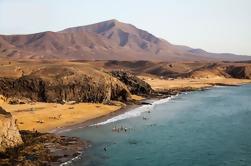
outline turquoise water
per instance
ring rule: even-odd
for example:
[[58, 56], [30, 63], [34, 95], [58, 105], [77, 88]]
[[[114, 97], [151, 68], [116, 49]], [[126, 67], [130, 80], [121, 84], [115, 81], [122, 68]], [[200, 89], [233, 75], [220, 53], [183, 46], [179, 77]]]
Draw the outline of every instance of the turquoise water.
[[[83, 157], [83, 159], [73, 162], [73, 165], [101, 166], [225, 166], [251, 166], [251, 85], [236, 87], [219, 87], [204, 91], [193, 92], [186, 94], [182, 94], [174, 98], [167, 102], [156, 104], [148, 108], [142, 108], [142, 110], [151, 110], [151, 113], [143, 112], [136, 117], [128, 114], [122, 118], [133, 116], [131, 118], [125, 119], [100, 126], [98, 128], [94, 127], [73, 130], [63, 134], [66, 135], [79, 137], [92, 141], [92, 146]], [[118, 133], [112, 131], [112, 127], [121, 125], [131, 129], [126, 132], [122, 131]], [[148, 120], [143, 120], [144, 116]], [[140, 112], [140, 108], [136, 111]], [[106, 147], [106, 152], [103, 147]]]

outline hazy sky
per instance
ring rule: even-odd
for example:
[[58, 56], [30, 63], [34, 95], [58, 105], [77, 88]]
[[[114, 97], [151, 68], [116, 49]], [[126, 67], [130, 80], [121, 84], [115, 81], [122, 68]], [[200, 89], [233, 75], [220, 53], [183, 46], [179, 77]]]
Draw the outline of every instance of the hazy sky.
[[21, 34], [34, 33], [44, 31], [57, 31], [69, 27], [84, 25], [111, 19], [117, 19], [123, 22], [130, 23], [157, 36], [165, 39], [172, 43], [176, 44], [187, 45], [196, 48], [202, 48], [208, 51], [217, 52], [228, 52], [240, 54], [246, 54], [251, 55], [251, 0], [0, 0], [0, 34]]

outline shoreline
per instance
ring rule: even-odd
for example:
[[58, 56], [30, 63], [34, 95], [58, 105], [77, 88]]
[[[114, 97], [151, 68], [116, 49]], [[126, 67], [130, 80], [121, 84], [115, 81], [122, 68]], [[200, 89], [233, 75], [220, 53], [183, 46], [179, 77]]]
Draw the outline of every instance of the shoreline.
[[122, 114], [133, 110], [141, 107], [148, 104], [141, 104], [145, 102], [150, 104], [150, 105], [156, 101], [164, 99], [177, 95], [181, 93], [199, 91], [210, 90], [210, 89], [218, 87], [235, 87], [242, 86], [246, 85], [251, 84], [251, 82], [249, 83], [229, 84], [225, 83], [213, 84], [210, 85], [212, 86], [208, 86], [197, 88], [187, 88], [189, 87], [179, 89], [175, 89], [172, 93], [170, 96], [164, 95], [168, 89], [163, 89], [160, 91], [157, 92], [163, 92], [163, 94], [161, 94], [165, 97], [158, 96], [160, 97], [153, 96], [142, 100], [139, 100], [140, 104], [134, 104], [136, 103], [130, 104], [129, 104], [119, 109], [104, 115], [75, 124], [70, 125], [57, 128], [47, 131], [48, 133], [52, 133], [57, 135], [61, 135], [65, 132], [79, 128], [83, 128], [88, 127], [107, 120]]
[[[195, 84], [191, 81], [182, 83], [185, 80], [179, 79], [173, 81], [171, 80], [163, 80], [156, 79], [150, 80], [154, 84], [149, 84], [153, 87], [154, 93], [143, 97], [134, 95], [138, 98], [133, 98], [131, 102], [123, 103], [114, 101], [115, 103], [111, 105], [104, 104], [100, 103], [81, 103], [71, 104], [67, 103], [62, 105], [58, 103], [48, 103], [34, 102], [22, 104], [8, 104], [0, 95], [0, 105], [11, 113], [17, 119], [17, 123], [20, 130], [28, 130], [33, 131], [57, 133], [62, 130], [72, 128], [72, 126], [87, 126], [92, 124], [123, 113], [147, 103], [146, 100], [158, 100], [167, 97], [171, 95], [175, 95], [182, 92], [203, 90], [217, 86], [239, 86], [251, 83], [251, 80], [234, 79], [234, 83], [232, 79], [226, 79], [215, 82], [213, 80], [210, 84], [206, 83], [205, 85], [202, 81], [203, 86], [197, 86], [197, 80]], [[178, 82], [181, 84], [176, 84]], [[155, 84], [157, 80], [157, 84]]]
[[[142, 104], [136, 105], [137, 104], [133, 104], [131, 105], [127, 105], [123, 108], [121, 108], [118, 110], [103, 116], [92, 119], [89, 120], [82, 123], [77, 124], [60, 128], [50, 132], [54, 133], [52, 134], [60, 135], [62, 134], [63, 135], [64, 133], [74, 129], [90, 127], [92, 125], [103, 122], [107, 120], [122, 114], [133, 110], [137, 108], [139, 108], [145, 105], [146, 104]], [[201, 88], [199, 88], [191, 90], [177, 92], [177, 93], [166, 98], [151, 98], [140, 100], [140, 102], [141, 102], [145, 101], [150, 103], [151, 104], [159, 100], [171, 98], [172, 96], [176, 96], [179, 94], [188, 92], [201, 91], [208, 90], [219, 87], [234, 87], [243, 86], [251, 84], [251, 83], [243, 83], [238, 85], [226, 84], [214, 85]], [[62, 166], [66, 164], [71, 163], [75, 160], [78, 160], [81, 156], [81, 154], [82, 154], [86, 152], [90, 147], [88, 148], [83, 150], [82, 153], [78, 156], [75, 157], [68, 161], [61, 164]], [[88, 140], [83, 140], [86, 141], [91, 142]]]
[[[126, 106], [102, 116], [87, 120], [88, 121], [83, 121], [83, 122], [67, 126], [57, 128], [47, 131], [50, 133], [56, 134], [57, 135], [68, 131], [74, 129], [79, 128], [83, 128], [88, 127], [95, 124], [106, 120], [111, 118], [122, 114], [126, 112], [128, 112], [134, 109], [139, 108], [148, 104], [144, 104], [140, 103], [141, 104], [130, 104], [126, 105]], [[147, 98], [149, 99], [145, 99], [138, 101], [141, 102], [146, 102], [150, 104], [153, 104], [151, 103], [160, 99], [154, 98]]]
[[[155, 150], [150, 152], [158, 152], [158, 149], [162, 147], [164, 141], [160, 138], [165, 138], [168, 142], [177, 143], [177, 145], [171, 145], [171, 151], [180, 145], [181, 141], [176, 142], [176, 139], [182, 136], [182, 142], [186, 142], [188, 146], [192, 142], [199, 136], [204, 138], [204, 134], [208, 135], [207, 139], [202, 139], [198, 147], [199, 149], [201, 144], [207, 148], [212, 132], [198, 133], [197, 130], [192, 130], [195, 128], [199, 130], [206, 129], [210, 130], [214, 129], [218, 131], [226, 132], [226, 129], [229, 129], [229, 125], [233, 127], [233, 129], [238, 131], [239, 126], [232, 122], [232, 117], [233, 113], [237, 115], [237, 121], [235, 118], [234, 122], [244, 119], [248, 111], [244, 108], [248, 108], [250, 104], [246, 107], [244, 102], [248, 102], [249, 91], [251, 84], [242, 85], [233, 87], [231, 86], [216, 86], [209, 88], [204, 91], [199, 91], [184, 93], [170, 101], [158, 106], [153, 110], [151, 110], [151, 114], [143, 113], [138, 117], [125, 119], [117, 123], [106, 124], [97, 128], [93, 127], [89, 127], [81, 129], [77, 129], [64, 134], [76, 135], [83, 139], [93, 140], [92, 145], [85, 153], [81, 160], [76, 163], [90, 163], [95, 162], [97, 157], [102, 164], [102, 156], [108, 153], [102, 149], [107, 148], [110, 159], [103, 159], [108, 163], [112, 164], [115, 160], [125, 156], [129, 158], [136, 156], [134, 159], [141, 158], [136, 155], [142, 151], [141, 147], [144, 147], [145, 151], [149, 150], [148, 144]], [[134, 155], [126, 156], [126, 153], [136, 146], [140, 149], [133, 151]], [[157, 148], [155, 148], [154, 138], [158, 138], [160, 141]], [[186, 137], [187, 135], [190, 139], [190, 133], [197, 135], [187, 142]], [[216, 122], [217, 125], [212, 126], [207, 124], [211, 122]], [[219, 135], [215, 134], [213, 137], [218, 142]], [[152, 153], [145, 153], [149, 155], [143, 159], [151, 158]], [[217, 130], [223, 123], [226, 124], [222, 129]], [[126, 150], [121, 153], [117, 154], [116, 151], [122, 150]], [[244, 104], [244, 107], [239, 107], [237, 103]], [[149, 121], [142, 120], [142, 117], [147, 117]], [[123, 126], [122, 127], [117, 134], [117, 127]], [[124, 132], [123, 128], [128, 128], [128, 131]], [[225, 138], [219, 142], [219, 146], [223, 142]], [[238, 137], [239, 133], [234, 133], [234, 135]], [[225, 108], [226, 103], [231, 104]], [[246, 124], [240, 124], [245, 128]], [[245, 130], [245, 134], [248, 134], [248, 130]], [[192, 148], [187, 152], [190, 152], [194, 149]], [[241, 97], [241, 98], [236, 99], [236, 96]], [[230, 102], [237, 99], [234, 103]], [[146, 164], [148, 161], [143, 160]], [[179, 131], [177, 131], [177, 127], [179, 127]], [[218, 154], [222, 154], [220, 150]], [[227, 142], [232, 145], [232, 142]], [[214, 148], [209, 149], [214, 151]], [[183, 153], [179, 156], [182, 157]], [[186, 151], [186, 145], [184, 149]], [[217, 102], [212, 105], [215, 101]]]
[[[127, 105], [123, 108], [121, 108], [116, 111], [110, 113], [106, 115], [92, 119], [86, 121], [78, 124], [70, 125], [72, 126], [67, 126], [49, 131], [50, 132], [56, 135], [64, 135], [64, 133], [75, 129], [84, 128], [90, 127], [91, 125], [95, 125], [95, 124], [104, 122], [107, 120], [120, 115], [127, 112], [132, 111], [145, 105], [146, 104], [130, 104], [132, 105]], [[198, 88], [195, 90], [180, 91], [175, 94], [170, 95], [169, 97], [157, 98], [156, 97], [156, 96], [151, 98], [145, 99], [138, 101], [141, 103], [145, 102], [150, 104], [151, 105], [155, 102], [160, 100], [169, 99], [180, 94], [188, 92], [199, 91], [209, 90], [217, 86], [223, 87], [232, 86], [234, 85], [225, 85], [224, 86], [220, 85], [213, 85], [209, 87], [199, 88]], [[82, 151], [79, 155], [65, 162], [60, 164], [60, 166], [62, 165], [63, 166], [73, 162], [73, 161], [77, 160], [81, 158], [82, 154], [86, 153], [87, 150], [92, 147], [90, 146]], [[82, 140], [89, 142], [91, 146], [91, 143], [90, 140]], [[241, 85], [235, 85], [236, 86], [243, 86]]]
[[[155, 102], [160, 100], [169, 99], [173, 97], [173, 96], [177, 96], [179, 94], [187, 92], [200, 91], [207, 90], [211, 87], [204, 87], [206, 88], [201, 88], [194, 90], [189, 90], [191, 89], [184, 91], [186, 90], [178, 91], [176, 92], [171, 95], [162, 95], [165, 97], [155, 97], [157, 96], [150, 97], [146, 99], [140, 100], [140, 104], [134, 104], [126, 105], [126, 106], [115, 111], [99, 117], [93, 118], [95, 119], [90, 119], [86, 121], [80, 123], [53, 129], [47, 132], [52, 133], [58, 135], [63, 135], [63, 133], [72, 130], [79, 128], [84, 128], [89, 127], [98, 123], [100, 123], [112, 118], [123, 114], [124, 113], [129, 112], [133, 110], [141, 107], [145, 105], [151, 105]], [[141, 104], [143, 103], [150, 103], [148, 104]]]

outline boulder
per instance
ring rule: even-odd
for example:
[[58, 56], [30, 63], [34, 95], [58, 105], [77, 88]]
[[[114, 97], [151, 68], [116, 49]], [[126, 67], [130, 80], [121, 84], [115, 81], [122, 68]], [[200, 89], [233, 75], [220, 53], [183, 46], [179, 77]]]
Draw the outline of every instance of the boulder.
[[15, 119], [14, 119], [10, 113], [5, 111], [1, 106], [0, 109], [0, 152], [6, 152], [4, 151], [8, 148], [11, 148], [19, 145], [23, 143], [21, 136], [17, 127]]

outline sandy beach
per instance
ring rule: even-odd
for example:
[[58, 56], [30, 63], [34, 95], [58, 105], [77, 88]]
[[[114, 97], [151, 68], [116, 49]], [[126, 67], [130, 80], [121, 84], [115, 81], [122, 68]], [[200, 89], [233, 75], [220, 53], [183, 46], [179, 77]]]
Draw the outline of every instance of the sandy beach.
[[121, 108], [122, 105], [118, 105], [114, 106], [115, 105], [94, 104], [88, 103], [82, 103], [71, 105], [64, 105], [52, 103], [45, 103], [23, 104], [11, 105], [6, 103], [2, 103], [2, 107], [12, 113], [13, 116], [17, 119], [17, 123], [20, 130], [37, 130], [41, 132], [45, 132], [53, 129], [62, 127], [76, 124], [108, 114]]
[[203, 88], [211, 87], [217, 85], [240, 85], [244, 84], [251, 83], [251, 80], [249, 79], [241, 79], [225, 78], [221, 77], [205, 78], [199, 78], [191, 79], [193, 78], [175, 79], [170, 80], [164, 79], [155, 78], [144, 76], [139, 76], [139, 77], [151, 85], [151, 86], [154, 90], [173, 89], [192, 88], [196, 89]]
[[[75, 125], [81, 123], [100, 117], [107, 115], [119, 110], [125, 106], [122, 102], [117, 102], [113, 105], [109, 105], [97, 103], [87, 103], [69, 104], [47, 103], [38, 102], [23, 104], [8, 104], [3, 96], [0, 96], [0, 105], [5, 109], [12, 113], [13, 116], [17, 119], [17, 123], [20, 130], [36, 130], [42, 132], [47, 132], [59, 128]], [[135, 95], [131, 96], [135, 100], [141, 100], [145, 98]]]

